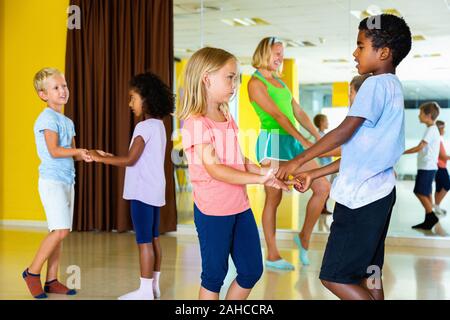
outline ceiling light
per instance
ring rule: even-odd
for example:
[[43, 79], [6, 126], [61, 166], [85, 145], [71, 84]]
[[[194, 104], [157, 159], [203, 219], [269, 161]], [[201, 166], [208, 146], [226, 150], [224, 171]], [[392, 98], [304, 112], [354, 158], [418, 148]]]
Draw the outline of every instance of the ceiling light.
[[413, 35], [412, 38], [413, 41], [424, 41], [425, 39], [426, 38], [422, 35], [418, 34], [419, 35]]
[[416, 54], [412, 57], [417, 58], [434, 58], [439, 57], [442, 55], [439, 53], [433, 53], [429, 54]]
[[350, 62], [346, 59], [342, 59], [343, 58], [339, 59], [325, 59], [324, 58], [323, 63], [346, 63]]
[[270, 23], [260, 18], [249, 18], [245, 17], [245, 18], [222, 19], [220, 20], [224, 23], [230, 26], [237, 27], [247, 27], [252, 26], [269, 25]]
[[401, 17], [401, 16], [400, 12], [397, 9], [391, 8], [387, 9], [383, 9], [383, 11], [382, 9], [383, 13], [388, 14], [397, 15], [395, 16]]

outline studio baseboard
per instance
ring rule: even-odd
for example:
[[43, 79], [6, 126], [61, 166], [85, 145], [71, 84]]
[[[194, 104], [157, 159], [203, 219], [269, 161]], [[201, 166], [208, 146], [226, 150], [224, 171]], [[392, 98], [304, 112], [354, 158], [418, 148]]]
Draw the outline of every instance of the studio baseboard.
[[0, 226], [4, 227], [15, 228], [13, 227], [22, 228], [27, 228], [42, 229], [47, 230], [47, 222], [45, 221], [31, 220], [0, 220]]

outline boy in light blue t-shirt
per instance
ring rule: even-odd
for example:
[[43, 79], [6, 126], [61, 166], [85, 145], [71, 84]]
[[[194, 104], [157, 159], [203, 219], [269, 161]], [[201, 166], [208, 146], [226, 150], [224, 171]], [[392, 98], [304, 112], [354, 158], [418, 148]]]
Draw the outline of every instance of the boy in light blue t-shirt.
[[[338, 127], [327, 134], [314, 145], [303, 153], [278, 169], [277, 178], [286, 179], [290, 173], [296, 177], [296, 188], [302, 192], [309, 188], [313, 180], [339, 171], [339, 175], [335, 180], [332, 187], [330, 197], [336, 201], [330, 233], [319, 276], [324, 286], [341, 299], [385, 299], [381, 278], [381, 272], [384, 261], [384, 244], [395, 199], [395, 174], [393, 168], [404, 150], [405, 139], [404, 128], [404, 103], [401, 83], [395, 74], [396, 68], [411, 49], [411, 32], [404, 20], [394, 15], [383, 14], [378, 16], [367, 18], [360, 23], [356, 49], [354, 54], [359, 74], [373, 74], [362, 85], [358, 92], [346, 118]], [[296, 173], [304, 163], [342, 145], [342, 158], [327, 166], [303, 173]]]
[[[39, 168], [39, 190], [40, 198], [44, 208], [50, 233], [43, 241], [31, 264], [22, 274], [30, 292], [34, 298], [41, 299], [47, 297], [46, 293], [71, 295], [76, 294], [76, 290], [70, 290], [57, 280], [62, 241], [68, 235], [72, 228], [74, 193], [74, 183], [75, 175], [74, 160], [92, 161], [87, 150], [75, 148], [75, 131], [73, 122], [62, 114], [62, 108], [68, 101], [69, 93], [64, 76], [61, 72], [53, 68], [44, 68], [35, 75], [34, 86], [40, 98], [47, 103], [47, 107], [39, 115], [34, 126], [35, 141], [38, 155], [41, 161]], [[47, 262], [47, 272], [45, 285], [43, 290], [40, 278], [40, 273], [45, 262]]]

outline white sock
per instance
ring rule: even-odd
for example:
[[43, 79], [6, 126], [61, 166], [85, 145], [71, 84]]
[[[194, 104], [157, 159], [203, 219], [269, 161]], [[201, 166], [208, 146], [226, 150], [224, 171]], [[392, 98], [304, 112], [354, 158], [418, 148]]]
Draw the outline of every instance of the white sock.
[[162, 272], [153, 272], [153, 280], [154, 278], [153, 285], [153, 290], [154, 296], [155, 298], [159, 298], [161, 295], [159, 286], [159, 282], [160, 274]]
[[121, 300], [154, 300], [153, 289], [153, 279], [140, 278], [141, 281], [139, 289], [119, 297], [118, 299]]

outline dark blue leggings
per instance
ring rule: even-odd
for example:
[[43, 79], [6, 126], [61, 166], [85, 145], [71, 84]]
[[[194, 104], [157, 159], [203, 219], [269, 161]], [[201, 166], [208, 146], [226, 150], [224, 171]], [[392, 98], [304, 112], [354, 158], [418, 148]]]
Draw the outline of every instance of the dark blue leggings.
[[230, 254], [238, 272], [236, 280], [240, 287], [247, 289], [251, 289], [261, 277], [263, 271], [262, 256], [259, 235], [256, 223], [251, 209], [238, 214], [226, 216], [211, 216], [203, 214], [194, 204], [194, 219], [199, 239], [202, 262], [201, 286], [212, 292], [220, 292], [223, 283], [228, 271], [228, 259]]
[[139, 244], [152, 243], [153, 239], [159, 237], [160, 212], [160, 208], [142, 202], [137, 200], [131, 200], [131, 215], [135, 233], [136, 233], [136, 242]]

